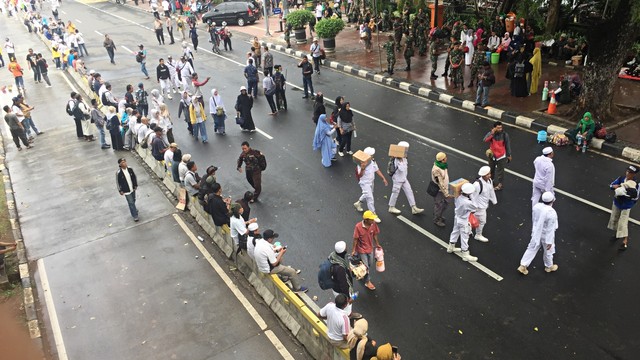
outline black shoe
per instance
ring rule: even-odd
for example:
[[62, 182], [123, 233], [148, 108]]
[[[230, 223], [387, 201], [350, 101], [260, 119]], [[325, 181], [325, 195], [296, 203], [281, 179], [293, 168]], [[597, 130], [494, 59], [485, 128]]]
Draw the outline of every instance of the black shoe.
[[304, 99], [308, 99], [310, 97], [308, 96], [303, 96], [302, 98]]

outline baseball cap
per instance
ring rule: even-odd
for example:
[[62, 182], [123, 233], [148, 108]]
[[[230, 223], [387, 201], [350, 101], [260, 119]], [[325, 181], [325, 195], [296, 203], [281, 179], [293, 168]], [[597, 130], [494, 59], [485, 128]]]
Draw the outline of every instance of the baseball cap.
[[263, 238], [265, 239], [278, 238], [279, 236], [279, 234], [274, 232], [273, 230], [269, 229], [268, 229], [263, 232]]
[[369, 210], [368, 210], [363, 213], [363, 219], [366, 220], [374, 220], [378, 218], [378, 216], [371, 211]]
[[634, 174], [638, 172], [638, 168], [636, 166], [632, 165], [628, 166], [627, 170], [630, 172], [634, 173]]

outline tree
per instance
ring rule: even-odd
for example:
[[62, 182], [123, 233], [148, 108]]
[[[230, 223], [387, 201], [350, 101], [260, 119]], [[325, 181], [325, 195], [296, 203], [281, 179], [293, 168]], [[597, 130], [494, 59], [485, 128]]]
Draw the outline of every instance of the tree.
[[548, 4], [548, 9], [546, 21], [545, 32], [547, 34], [553, 34], [556, 32], [559, 20], [562, 0], [550, 0]]
[[611, 16], [589, 27], [586, 38], [589, 45], [589, 51], [584, 72], [583, 87], [575, 107], [572, 109], [574, 114], [581, 114], [586, 111], [590, 111], [593, 115], [601, 120], [608, 120], [612, 118], [614, 88], [618, 73], [629, 50], [640, 32], [640, 0], [611, 0], [609, 5], [611, 6]]

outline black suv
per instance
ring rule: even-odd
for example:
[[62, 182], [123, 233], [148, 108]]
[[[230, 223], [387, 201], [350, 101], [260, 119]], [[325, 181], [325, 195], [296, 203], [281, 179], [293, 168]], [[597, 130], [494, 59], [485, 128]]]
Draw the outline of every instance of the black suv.
[[218, 25], [225, 21], [229, 24], [234, 23], [244, 27], [248, 23], [254, 23], [257, 19], [257, 9], [251, 2], [245, 1], [230, 1], [228, 2], [224, 2], [217, 5], [202, 17], [203, 22], [214, 22]]

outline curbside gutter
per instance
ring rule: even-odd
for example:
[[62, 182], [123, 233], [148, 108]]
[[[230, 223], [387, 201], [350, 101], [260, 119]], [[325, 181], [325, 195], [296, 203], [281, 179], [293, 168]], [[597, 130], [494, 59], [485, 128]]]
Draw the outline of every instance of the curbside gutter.
[[[434, 101], [442, 103], [467, 111], [492, 118], [500, 121], [536, 131], [545, 130], [550, 135], [558, 133], [567, 133], [569, 129], [561, 126], [546, 124], [538, 119], [531, 118], [520, 114], [491, 107], [484, 108], [477, 106], [471, 101], [462, 99], [446, 93], [440, 89], [436, 89], [417, 83], [410, 83], [387, 76], [368, 70], [360, 69], [351, 65], [346, 65], [333, 60], [326, 60], [322, 63], [327, 67], [368, 80], [398, 89]], [[594, 138], [591, 143], [591, 147], [609, 155], [626, 159], [637, 163], [640, 162], [640, 149], [628, 146], [622, 142], [610, 143], [605, 142], [601, 139]], [[263, 46], [267, 46], [271, 49], [294, 56], [300, 57], [305, 56], [305, 52], [288, 49], [283, 45], [267, 42], [261, 42]]]

